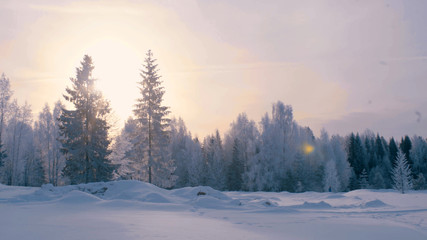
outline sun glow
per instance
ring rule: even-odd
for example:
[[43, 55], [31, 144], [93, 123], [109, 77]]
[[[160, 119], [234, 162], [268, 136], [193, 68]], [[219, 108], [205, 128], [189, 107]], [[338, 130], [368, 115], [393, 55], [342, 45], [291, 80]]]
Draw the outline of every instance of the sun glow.
[[314, 146], [310, 145], [312, 144], [304, 143], [302, 147], [302, 149], [304, 153], [304, 154], [308, 155], [312, 153], [315, 149]]
[[94, 42], [86, 50], [88, 55], [92, 56], [95, 68], [93, 75], [97, 80], [96, 83], [98, 89], [103, 92], [105, 98], [110, 100], [112, 109], [114, 109], [115, 113], [120, 120], [125, 120], [127, 117], [132, 115], [131, 109], [139, 93], [136, 82], [140, 81], [139, 73], [144, 59], [144, 53], [134, 48], [129, 44], [119, 39], [109, 38], [104, 38]]

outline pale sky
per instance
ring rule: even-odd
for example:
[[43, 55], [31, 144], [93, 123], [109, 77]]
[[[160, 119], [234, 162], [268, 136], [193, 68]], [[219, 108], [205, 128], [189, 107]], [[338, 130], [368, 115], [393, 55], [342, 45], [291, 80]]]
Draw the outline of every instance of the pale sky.
[[151, 49], [157, 59], [165, 89], [165, 105], [170, 106], [173, 115], [182, 117], [193, 134], [203, 137], [217, 129], [224, 133], [240, 112], [245, 112], [258, 123], [266, 111], [270, 112], [272, 103], [279, 100], [293, 106], [295, 118], [300, 125], [311, 127], [318, 136], [322, 127], [332, 134], [345, 135], [352, 131], [363, 132], [368, 128], [387, 137], [400, 137], [405, 134], [427, 136], [427, 1], [217, 1], [35, 1], [26, 0], [18, 1], [0, 0], [0, 73], [4, 72], [10, 79], [15, 96], [22, 105], [26, 100], [32, 105], [35, 118], [46, 102], [51, 105], [60, 99], [85, 54], [92, 56], [95, 66], [94, 74], [99, 88], [109, 100], [121, 124], [132, 114], [133, 105], [139, 94], [136, 82], [140, 81], [139, 72], [147, 50]]

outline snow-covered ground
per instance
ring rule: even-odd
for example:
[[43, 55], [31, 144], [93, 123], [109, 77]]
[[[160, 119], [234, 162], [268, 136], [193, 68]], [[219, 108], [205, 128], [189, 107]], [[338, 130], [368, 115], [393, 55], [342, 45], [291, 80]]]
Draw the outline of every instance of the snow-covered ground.
[[[135, 181], [118, 181], [116, 182], [84, 184], [75, 186], [55, 187], [48, 185], [38, 188], [12, 187], [0, 185], [0, 239], [41, 239], [45, 240], [70, 239], [201, 239], [293, 239], [365, 239], [409, 239], [427, 239], [427, 191], [414, 191], [403, 195], [391, 190], [374, 191], [370, 190], [361, 190], [344, 193], [321, 193], [309, 192], [305, 193], [235, 192], [220, 192], [208, 187], [185, 188], [173, 190], [164, 190], [149, 184]], [[207, 194], [198, 196], [199, 191]]]

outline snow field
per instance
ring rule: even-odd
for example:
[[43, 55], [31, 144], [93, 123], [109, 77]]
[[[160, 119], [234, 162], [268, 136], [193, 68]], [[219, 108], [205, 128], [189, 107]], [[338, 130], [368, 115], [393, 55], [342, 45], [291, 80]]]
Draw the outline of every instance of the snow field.
[[0, 185], [0, 227], [1, 239], [174, 239], [388, 239], [427, 239], [427, 191], [411, 191], [405, 195], [392, 190], [359, 190], [346, 193], [324, 193], [308, 192], [304, 193], [272, 192], [221, 192], [208, 187], [189, 187], [172, 190], [161, 189], [146, 183], [135, 181], [117, 181], [115, 182], [82, 184], [73, 186], [56, 187], [45, 185], [39, 188], [12, 187]]

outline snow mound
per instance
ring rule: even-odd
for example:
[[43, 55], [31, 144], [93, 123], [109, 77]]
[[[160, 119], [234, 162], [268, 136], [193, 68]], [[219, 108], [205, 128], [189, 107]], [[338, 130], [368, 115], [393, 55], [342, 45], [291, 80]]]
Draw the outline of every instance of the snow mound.
[[199, 207], [208, 208], [216, 208], [216, 209], [224, 207], [225, 203], [224, 201], [213, 197], [207, 196], [198, 196], [194, 201], [194, 205]]
[[199, 187], [187, 187], [179, 189], [173, 190], [172, 189], [171, 194], [179, 197], [184, 198], [191, 200], [202, 197], [210, 197], [221, 200], [232, 200], [230, 197], [219, 191], [207, 186], [203, 186]]
[[299, 205], [291, 206], [295, 208], [310, 209], [326, 209], [331, 208], [333, 207], [329, 204], [323, 201], [317, 202], [309, 202], [305, 201], [303, 204]]
[[146, 202], [159, 203], [170, 203], [171, 201], [161, 194], [154, 192], [153, 192], [146, 194], [142, 199], [142, 201]]
[[77, 204], [88, 203], [92, 203], [96, 202], [101, 201], [101, 199], [91, 194], [76, 190], [73, 190], [73, 191], [66, 193], [62, 198], [58, 199], [58, 202], [70, 204]]
[[112, 182], [101, 182], [84, 184], [55, 187], [51, 184], [46, 184], [41, 187], [32, 194], [24, 197], [26, 201], [45, 201], [58, 200], [66, 202], [66, 199], [71, 199], [75, 197], [78, 198], [74, 195], [80, 194], [86, 201], [89, 196], [97, 200], [116, 200], [114, 199], [123, 200], [133, 200], [145, 202], [160, 203], [170, 203], [171, 201], [168, 197], [168, 191], [157, 187], [151, 184], [138, 181], [116, 181]]
[[74, 185], [63, 186], [59, 187], [55, 187], [51, 184], [46, 184], [41, 186], [40, 189], [35, 192], [29, 199], [30, 200], [46, 201], [58, 199], [62, 198], [68, 195], [69, 192], [77, 191], [91, 195], [100, 197], [104, 195], [104, 193], [109, 189], [106, 187], [106, 183], [101, 182], [97, 183], [93, 183]]
[[376, 199], [376, 200], [369, 201], [363, 204], [362, 207], [369, 208], [373, 208], [384, 207], [388, 206], [387, 204], [380, 200]]
[[126, 181], [119, 181], [106, 183], [106, 187], [109, 189], [103, 194], [103, 199], [111, 199], [134, 200], [146, 202], [165, 203], [169, 203], [170, 201], [166, 196], [168, 195], [167, 190], [159, 188], [151, 184], [143, 182], [137, 181], [130, 180]]

